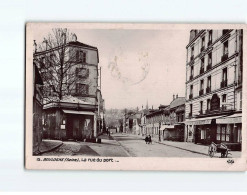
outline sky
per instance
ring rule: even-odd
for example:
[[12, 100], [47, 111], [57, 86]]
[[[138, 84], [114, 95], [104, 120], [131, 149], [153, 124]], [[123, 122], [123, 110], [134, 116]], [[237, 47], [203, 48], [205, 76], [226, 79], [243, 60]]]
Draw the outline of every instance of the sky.
[[[75, 33], [78, 41], [97, 47], [99, 52], [99, 63], [102, 73], [102, 95], [105, 100], [105, 105], [106, 109], [117, 108], [117, 109], [130, 108], [145, 108], [147, 103], [149, 107], [157, 108], [160, 104], [167, 105], [171, 102], [174, 94], [178, 94], [179, 97], [185, 97], [186, 59], [186, 46], [189, 41], [189, 30], [135, 30], [131, 30], [85, 29], [76, 28], [78, 29], [68, 29]], [[39, 43], [48, 33], [48, 31], [41, 33], [34, 33], [34, 39]]]

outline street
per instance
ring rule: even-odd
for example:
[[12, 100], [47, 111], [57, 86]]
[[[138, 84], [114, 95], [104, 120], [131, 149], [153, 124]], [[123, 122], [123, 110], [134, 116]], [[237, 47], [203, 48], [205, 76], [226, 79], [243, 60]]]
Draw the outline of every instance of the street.
[[56, 149], [52, 151], [42, 154], [44, 156], [65, 156], [63, 155], [72, 156], [94, 156], [115, 157], [174, 157], [190, 157], [207, 158], [209, 156], [198, 153], [184, 150], [171, 146], [169, 146], [154, 142], [151, 144], [146, 144], [143, 138], [137, 137], [132, 135], [124, 134], [112, 134], [112, 138], [107, 136], [102, 139], [102, 143], [78, 142], [66, 141], [68, 142], [63, 142], [63, 145]]

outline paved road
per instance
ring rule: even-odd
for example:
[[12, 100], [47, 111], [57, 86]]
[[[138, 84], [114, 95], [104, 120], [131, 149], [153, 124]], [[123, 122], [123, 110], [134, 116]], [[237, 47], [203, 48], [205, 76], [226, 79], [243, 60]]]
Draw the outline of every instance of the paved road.
[[127, 157], [131, 156], [136, 157], [198, 157], [209, 158], [204, 155], [183, 150], [173, 147], [153, 142], [153, 144], [146, 144], [143, 139], [132, 135], [122, 134], [112, 134], [113, 139], [108, 139], [108, 136], [103, 137], [101, 144], [97, 143], [81, 142], [63, 142], [63, 145], [53, 151], [42, 154], [42, 156], [90, 156], [113, 157]]
[[173, 147], [153, 142], [153, 144], [146, 144], [144, 140], [135, 136], [124, 134], [112, 134], [113, 138], [119, 142], [123, 147], [131, 156], [138, 157], [193, 157], [208, 158], [208, 156], [183, 150]]

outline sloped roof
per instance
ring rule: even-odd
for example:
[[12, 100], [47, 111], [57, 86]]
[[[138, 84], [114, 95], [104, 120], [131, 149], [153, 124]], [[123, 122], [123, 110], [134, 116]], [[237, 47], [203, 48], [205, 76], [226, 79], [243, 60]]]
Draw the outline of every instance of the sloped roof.
[[72, 45], [85, 47], [93, 49], [96, 49], [97, 51], [97, 47], [92, 46], [82, 43], [78, 41], [72, 41], [68, 43], [68, 45]]
[[177, 98], [170, 103], [170, 108], [174, 108], [181, 105], [185, 104], [185, 97], [179, 97]]

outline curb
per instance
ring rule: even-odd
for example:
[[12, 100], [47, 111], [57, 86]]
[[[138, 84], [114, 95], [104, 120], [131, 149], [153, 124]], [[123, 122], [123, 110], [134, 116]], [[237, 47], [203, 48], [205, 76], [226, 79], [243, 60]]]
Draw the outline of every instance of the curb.
[[58, 145], [50, 149], [40, 152], [37, 154], [35, 155], [40, 155], [45, 153], [50, 152], [58, 148], [63, 145], [63, 142]]
[[113, 140], [114, 140], [122, 147], [129, 157], [133, 157], [133, 155], [131, 155], [127, 149], [118, 141], [112, 136]]
[[183, 150], [188, 151], [194, 153], [200, 154], [203, 155], [208, 156], [208, 154], [203, 153], [192, 150], [186, 149], [181, 147], [175, 146], [174, 146], [160, 142], [156, 141], [153, 142], [161, 144], [168, 146]]

